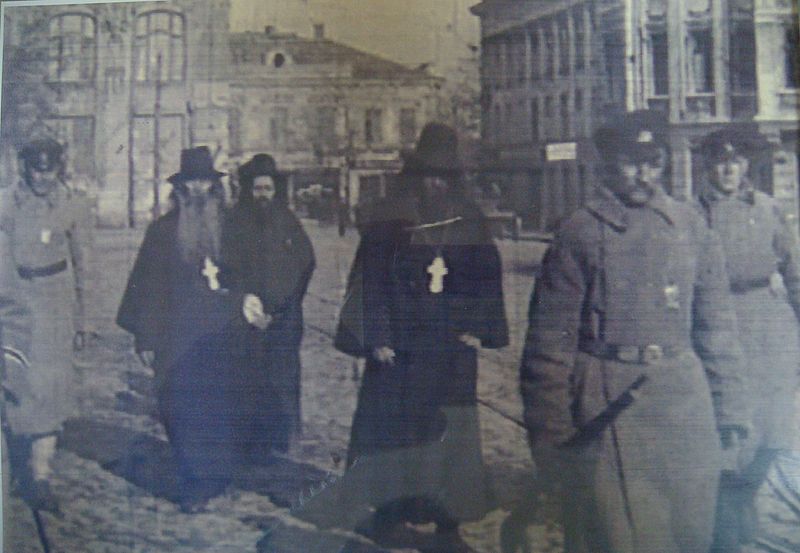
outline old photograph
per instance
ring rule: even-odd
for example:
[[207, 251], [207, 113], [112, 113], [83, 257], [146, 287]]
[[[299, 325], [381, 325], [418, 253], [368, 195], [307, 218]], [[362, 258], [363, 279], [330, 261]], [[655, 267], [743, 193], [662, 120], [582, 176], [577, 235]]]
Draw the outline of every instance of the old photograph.
[[800, 548], [800, 22], [796, 0], [2, 0], [0, 137], [0, 421], [2, 425], [2, 553], [798, 553]]

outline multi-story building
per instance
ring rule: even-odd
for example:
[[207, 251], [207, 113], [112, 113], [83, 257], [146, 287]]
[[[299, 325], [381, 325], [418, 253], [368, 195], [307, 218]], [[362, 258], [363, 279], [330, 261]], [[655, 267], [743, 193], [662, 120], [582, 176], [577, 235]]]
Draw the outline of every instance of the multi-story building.
[[669, 116], [672, 153], [670, 190], [676, 197], [689, 197], [704, 179], [696, 152], [699, 140], [707, 133], [728, 124], [756, 124], [780, 149], [756, 165], [756, 184], [774, 194], [790, 213], [797, 213], [798, 50], [797, 5], [789, 0], [587, 0], [531, 1], [486, 0], [471, 9], [482, 21], [483, 164], [487, 174], [507, 191], [511, 203], [529, 225], [544, 230], [582, 201], [595, 178], [597, 161], [588, 137], [614, 111], [650, 108], [663, 110]]
[[[169, 187], [161, 183], [178, 168], [181, 147], [204, 144], [223, 157], [228, 150], [228, 73], [230, 56], [227, 43], [229, 0], [172, 0], [152, 2], [5, 7], [4, 86], [13, 91], [26, 91], [26, 86], [40, 86], [47, 93], [46, 101], [16, 97], [14, 106], [4, 97], [2, 118], [4, 126], [19, 117], [31, 117], [66, 144], [70, 171], [96, 201], [100, 219], [117, 224], [131, 223], [151, 217], [155, 193], [162, 207]], [[14, 136], [13, 141], [22, 142], [26, 137]], [[3, 144], [7, 152], [13, 145]]]
[[316, 184], [336, 192], [353, 207], [385, 192], [386, 176], [400, 168], [400, 152], [413, 146], [421, 127], [436, 115], [438, 94], [442, 81], [421, 69], [412, 69], [325, 38], [323, 25], [317, 24], [312, 39], [279, 32], [269, 26], [262, 32], [233, 33], [230, 38], [233, 63], [231, 141], [232, 153], [241, 160], [259, 152], [267, 152], [274, 156], [280, 168], [290, 174], [292, 187], [296, 190]]

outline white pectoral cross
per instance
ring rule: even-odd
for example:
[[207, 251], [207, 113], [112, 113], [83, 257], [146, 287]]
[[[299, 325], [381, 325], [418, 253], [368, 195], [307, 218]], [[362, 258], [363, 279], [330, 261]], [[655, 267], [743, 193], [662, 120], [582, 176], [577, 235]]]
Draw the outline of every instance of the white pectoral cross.
[[438, 294], [443, 292], [443, 287], [444, 277], [450, 273], [441, 255], [435, 258], [427, 269], [427, 272], [431, 275], [431, 279], [429, 287], [430, 292], [434, 294]]
[[220, 271], [219, 267], [208, 257], [205, 257], [204, 264], [201, 274], [203, 276], [207, 279], [209, 290], [216, 291], [220, 289], [220, 284], [217, 277]]

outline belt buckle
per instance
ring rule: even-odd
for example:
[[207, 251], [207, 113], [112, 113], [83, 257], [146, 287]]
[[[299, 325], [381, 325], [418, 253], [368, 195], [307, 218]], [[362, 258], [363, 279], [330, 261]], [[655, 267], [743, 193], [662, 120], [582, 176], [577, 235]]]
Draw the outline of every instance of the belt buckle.
[[664, 358], [664, 352], [663, 348], [659, 345], [655, 344], [649, 344], [642, 349], [642, 362], [645, 364], [652, 364], [658, 362]]

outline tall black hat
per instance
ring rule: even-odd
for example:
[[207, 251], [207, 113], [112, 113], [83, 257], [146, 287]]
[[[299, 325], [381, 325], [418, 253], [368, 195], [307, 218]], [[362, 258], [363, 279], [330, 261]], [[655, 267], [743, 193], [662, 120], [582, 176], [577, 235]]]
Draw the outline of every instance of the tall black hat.
[[215, 179], [225, 175], [226, 173], [215, 170], [213, 166], [213, 160], [209, 149], [206, 145], [193, 148], [181, 150], [180, 167], [179, 172], [170, 176], [167, 181], [175, 185], [181, 184], [189, 180], [200, 179]]
[[404, 155], [404, 161], [403, 174], [459, 173], [463, 171], [463, 164], [461, 159], [457, 134], [453, 128], [441, 123], [429, 123], [424, 127], [414, 150]]
[[278, 169], [275, 159], [270, 154], [261, 153], [255, 155], [247, 162], [238, 168], [238, 173], [240, 182], [244, 180], [252, 180], [259, 176], [269, 176], [275, 179], [285, 176]]

